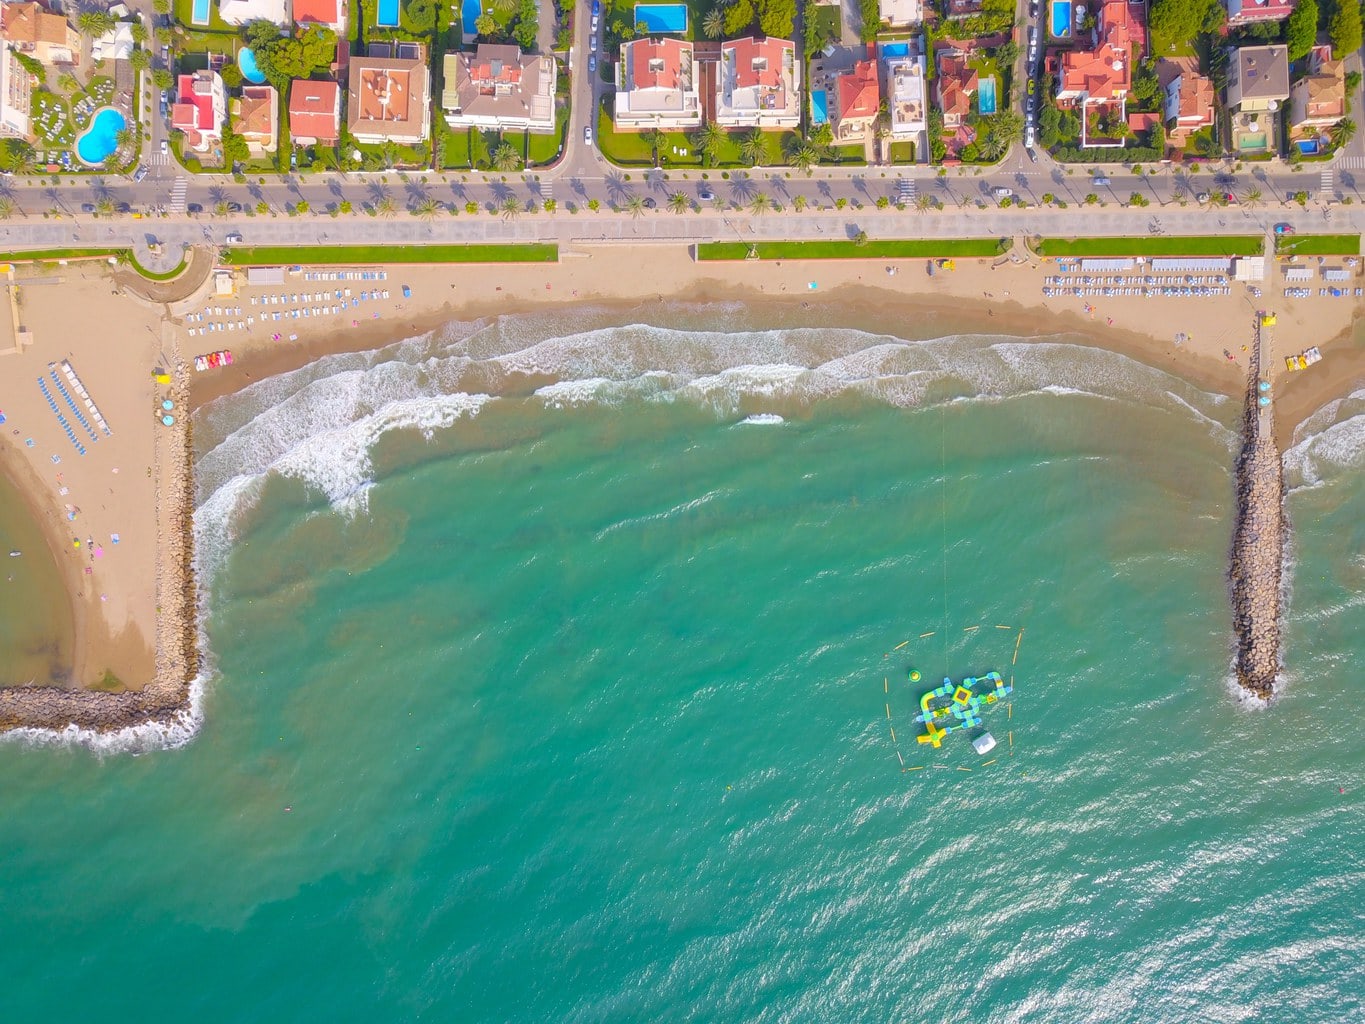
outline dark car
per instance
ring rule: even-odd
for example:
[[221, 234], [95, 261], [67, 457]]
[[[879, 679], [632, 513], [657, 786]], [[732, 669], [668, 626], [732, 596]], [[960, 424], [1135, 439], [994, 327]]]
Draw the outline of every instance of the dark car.
[[118, 213], [125, 214], [132, 212], [131, 204], [125, 201], [115, 203], [115, 209]]
[[657, 204], [655, 200], [651, 197], [646, 197], [643, 201], [643, 205], [647, 208], [652, 209], [656, 208]]
[[1038, 15], [1039, 6], [1037, 0], [1030, 0], [1029, 9], [1029, 18], [1036, 18]]
[[715, 193], [707, 186], [702, 186], [698, 194], [699, 201], [708, 202], [714, 201], [715, 197]]
[[243, 205], [237, 202], [228, 202], [226, 205], [227, 211], [232, 214], [239, 214], [243, 212]]
[[203, 212], [203, 205], [196, 203], [189, 203], [186, 207], [187, 213], [194, 214], [199, 214]]
[[83, 203], [81, 206], [81, 212], [89, 214], [96, 212], [96, 206], [91, 203]]

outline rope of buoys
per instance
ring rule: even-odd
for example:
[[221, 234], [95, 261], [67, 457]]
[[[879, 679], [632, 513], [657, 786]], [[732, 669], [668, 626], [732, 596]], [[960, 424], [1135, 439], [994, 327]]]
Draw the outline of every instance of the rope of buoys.
[[994, 758], [982, 763], [980, 767], [985, 767], [996, 763], [998, 759]]
[[922, 633], [919, 638], [924, 639], [922, 638], [932, 637], [936, 631], [929, 631], [931, 632]]
[[963, 772], [971, 772], [972, 770], [971, 768], [963, 766], [958, 766], [956, 770]]
[[896, 752], [902, 768], [904, 770], [906, 766], [905, 765], [903, 759], [898, 749]]
[[1020, 628], [1016, 642], [1016, 645], [1012, 661], [1012, 664], [1016, 664], [1019, 651], [1022, 640], [1024, 629]]
[[981, 627], [978, 625], [972, 625], [974, 626], [965, 627], [963, 632], [970, 632], [978, 630]]
[[890, 729], [891, 736], [893, 743], [897, 743], [896, 735], [894, 729], [893, 725], [889, 727]]
[[889, 693], [889, 678], [884, 676], [884, 693]]
[[1003, 630], [1010, 630], [1014, 628], [1007, 625], [1002, 625], [996, 624], [995, 628]]
[[906, 640], [896, 646], [893, 650], [897, 651], [903, 648], [909, 644], [911, 640]]
[[[1012, 702], [1007, 705], [1007, 719], [1012, 720]], [[1011, 687], [1013, 682], [1011, 678]]]
[[888, 720], [891, 720], [891, 714], [888, 702], [886, 705], [886, 715]]
[[924, 766], [911, 766], [904, 769], [907, 771], [915, 771], [924, 770]]

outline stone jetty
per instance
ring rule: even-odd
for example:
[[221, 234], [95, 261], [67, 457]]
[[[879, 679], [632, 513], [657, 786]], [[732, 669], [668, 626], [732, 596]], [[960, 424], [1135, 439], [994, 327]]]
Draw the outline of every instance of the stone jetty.
[[1273, 403], [1260, 405], [1261, 368], [1270, 366], [1270, 330], [1265, 316], [1258, 314], [1255, 326], [1256, 336], [1245, 402], [1242, 446], [1236, 467], [1236, 518], [1230, 562], [1231, 592], [1236, 640], [1236, 673], [1239, 686], [1261, 700], [1270, 700], [1280, 665], [1280, 614], [1282, 563], [1286, 528], [1283, 505], [1282, 458], [1274, 438]]

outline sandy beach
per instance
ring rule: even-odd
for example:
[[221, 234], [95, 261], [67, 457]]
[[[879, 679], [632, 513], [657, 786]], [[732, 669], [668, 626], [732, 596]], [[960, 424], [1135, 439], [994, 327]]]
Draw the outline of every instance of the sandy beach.
[[[20, 488], [71, 593], [76, 633], [74, 663], [63, 677], [37, 682], [105, 690], [155, 690], [135, 702], [144, 710], [175, 704], [195, 666], [192, 580], [188, 578], [189, 468], [188, 410], [330, 353], [376, 348], [449, 322], [584, 303], [647, 314], [661, 301], [741, 301], [752, 308], [815, 309], [849, 323], [922, 336], [942, 323], [943, 333], [973, 331], [1034, 337], [1069, 334], [1179, 375], [1208, 390], [1241, 396], [1256, 309], [1278, 313], [1273, 376], [1281, 447], [1304, 417], [1365, 380], [1365, 345], [1352, 331], [1359, 300], [1281, 297], [1277, 270], [1258, 299], [1240, 284], [1229, 295], [1203, 298], [1044, 298], [1043, 282], [1056, 269], [1045, 261], [957, 260], [956, 270], [927, 274], [925, 260], [697, 263], [683, 246], [589, 247], [563, 252], [557, 265], [388, 266], [386, 280], [310, 280], [298, 272], [273, 285], [248, 285], [240, 272], [232, 295], [216, 294], [211, 276], [186, 296], [188, 285], [131, 290], [103, 264], [18, 268], [21, 320], [34, 343], [0, 356], [0, 469]], [[61, 361], [68, 361], [111, 429], [76, 449], [36, 382], [66, 379]], [[1325, 358], [1309, 370], [1289, 375], [1282, 357], [1317, 343]], [[195, 373], [192, 358], [224, 348], [233, 352], [233, 365]], [[0, 728], [19, 721], [0, 692]], [[162, 426], [163, 402], [170, 400], [176, 425]], [[0, 352], [14, 344], [10, 323], [0, 335]], [[175, 375], [170, 386], [153, 380], [158, 368]], [[311, 315], [294, 319], [288, 311], [307, 307]]]

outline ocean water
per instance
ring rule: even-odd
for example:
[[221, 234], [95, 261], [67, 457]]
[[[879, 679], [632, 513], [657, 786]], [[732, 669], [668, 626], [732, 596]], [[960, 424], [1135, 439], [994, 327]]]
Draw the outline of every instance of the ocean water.
[[[1365, 744], [1359, 702], [1363, 394], [1325, 411], [1290, 455], [1294, 533], [1284, 695], [1266, 711], [1233, 695], [1226, 573], [1236, 406], [1146, 367], [1074, 346], [975, 336], [923, 338], [749, 323], [741, 310], [676, 308], [646, 327], [602, 312], [463, 325], [377, 353], [333, 357], [199, 413], [198, 528], [209, 666], [199, 732], [174, 750], [1, 744], [0, 957], [8, 1019], [275, 1021], [1359, 1020], [1365, 984], [1361, 851]], [[984, 721], [1000, 745], [983, 759], [957, 734], [936, 751], [915, 743], [913, 667], [929, 681], [1001, 669], [1016, 691]]]
[[32, 519], [12, 481], [0, 471], [0, 653], [0, 686], [16, 686], [60, 677], [70, 670], [74, 632], [71, 605], [65, 596], [61, 573], [36, 524]]

